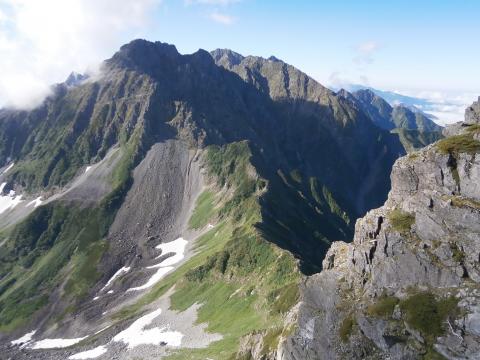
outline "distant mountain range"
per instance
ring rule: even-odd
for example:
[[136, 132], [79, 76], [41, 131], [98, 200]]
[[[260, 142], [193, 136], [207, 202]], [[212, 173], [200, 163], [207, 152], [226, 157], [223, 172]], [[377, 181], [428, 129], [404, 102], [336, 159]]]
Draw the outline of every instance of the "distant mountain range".
[[425, 116], [433, 120], [438, 124], [443, 125], [449, 124], [463, 120], [464, 113], [464, 109], [476, 98], [474, 94], [462, 92], [434, 92], [427, 97], [426, 93], [422, 96], [409, 96], [393, 91], [387, 91], [365, 85], [357, 84], [342, 84], [341, 86], [333, 87], [334, 91], [338, 91], [342, 88], [350, 92], [355, 92], [359, 90], [369, 90], [382, 98], [392, 106], [402, 105], [415, 112], [420, 112]]
[[414, 151], [442, 138], [442, 127], [438, 125], [427, 115], [412, 105], [408, 105], [400, 104], [392, 106], [383, 98], [370, 89], [361, 89], [351, 92], [341, 89], [337, 94], [347, 99], [357, 107], [367, 114], [374, 124], [381, 128], [392, 132], [398, 134], [400, 140], [407, 151]]
[[414, 107], [423, 106], [427, 106], [431, 103], [429, 100], [421, 98], [408, 96], [397, 93], [397, 92], [381, 90], [364, 85], [356, 84], [348, 84], [342, 87], [351, 92], [362, 90], [369, 90], [381, 97], [393, 106], [393, 105], [397, 105], [402, 104], [406, 106], [416, 106]]

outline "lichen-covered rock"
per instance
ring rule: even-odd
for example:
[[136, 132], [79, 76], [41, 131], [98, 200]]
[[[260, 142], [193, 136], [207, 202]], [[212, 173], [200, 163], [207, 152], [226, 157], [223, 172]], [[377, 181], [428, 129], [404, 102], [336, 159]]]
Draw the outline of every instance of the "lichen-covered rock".
[[370, 211], [356, 223], [354, 241], [350, 244], [340, 242], [334, 243], [324, 259], [322, 272], [309, 278], [303, 290], [298, 318], [298, 330], [282, 344], [284, 350], [282, 359], [416, 359], [444, 357], [450, 359], [480, 359], [480, 354], [480, 223], [480, 166], [475, 128], [471, 125], [479, 121], [480, 108], [477, 101], [466, 112], [466, 122], [454, 126], [453, 135], [462, 136], [441, 141], [449, 141], [434, 144], [398, 160], [391, 171], [392, 189], [384, 206]]

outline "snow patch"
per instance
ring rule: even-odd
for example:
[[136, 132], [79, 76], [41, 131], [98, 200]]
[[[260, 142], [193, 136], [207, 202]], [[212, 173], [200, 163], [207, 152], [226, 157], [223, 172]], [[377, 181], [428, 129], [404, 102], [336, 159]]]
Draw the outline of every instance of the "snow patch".
[[115, 279], [123, 273], [128, 273], [126, 272], [130, 271], [130, 267], [122, 267], [108, 280], [106, 284], [101, 290], [102, 291], [106, 288], [111, 284], [113, 283]]
[[28, 333], [21, 337], [15, 340], [11, 341], [11, 344], [14, 345], [20, 345], [28, 343], [31, 341], [33, 336], [36, 332], [36, 330], [31, 331], [33, 332]]
[[115, 292], [113, 290], [109, 290], [107, 293], [107, 294], [111, 294]]
[[207, 226], [207, 229], [211, 229], [214, 228], [214, 225], [213, 225], [209, 223]]
[[46, 339], [35, 342], [33, 346], [32, 345], [32, 349], [44, 349], [59, 348], [63, 348], [71, 346], [87, 338], [87, 336], [81, 338], [65, 339], [57, 338], [59, 339]]
[[158, 269], [155, 274], [153, 274], [150, 278], [145, 284], [138, 287], [130, 288], [126, 292], [133, 291], [144, 290], [154, 285], [164, 277], [168, 273], [174, 269], [174, 265], [181, 261], [185, 256], [184, 254], [186, 245], [189, 242], [181, 237], [170, 242], [157, 245], [156, 248], [162, 250], [162, 254], [157, 257], [158, 258], [165, 254], [169, 253], [173, 253], [175, 254], [167, 258], [156, 265], [148, 266], [147, 269], [159, 268]]
[[7, 173], [14, 165], [14, 163], [12, 163], [1, 173], [3, 174]]
[[90, 350], [81, 352], [73, 355], [69, 357], [69, 359], [74, 360], [92, 359], [100, 356], [107, 352], [107, 348], [104, 346], [99, 346], [95, 348]]
[[94, 301], [99, 299], [99, 296], [95, 296], [93, 299]]
[[170, 253], [174, 253], [174, 255], [167, 258], [160, 263], [146, 268], [151, 268], [171, 266], [179, 262], [184, 258], [184, 254], [185, 248], [188, 242], [181, 237], [173, 241], [167, 243], [163, 243], [156, 246], [157, 249], [162, 249], [162, 254], [156, 257], [158, 258], [165, 254]]
[[160, 267], [155, 274], [151, 276], [149, 280], [143, 285], [136, 287], [130, 288], [126, 291], [128, 292], [133, 291], [137, 291], [146, 289], [154, 285], [159, 281], [168, 273], [175, 268], [172, 266], [168, 267]]
[[154, 345], [159, 345], [162, 343], [166, 343], [166, 345], [173, 347], [177, 347], [181, 345], [181, 342], [184, 335], [177, 331], [170, 331], [168, 327], [161, 327], [163, 328], [156, 327], [148, 329], [145, 329], [153, 320], [161, 314], [162, 310], [158, 309], [140, 318], [131, 324], [130, 327], [119, 333], [113, 338], [113, 341], [125, 343], [130, 349], [140, 345], [145, 345], [149, 344]]
[[[12, 209], [16, 206], [21, 202], [23, 201], [22, 199], [22, 195], [15, 196], [15, 191], [11, 190], [8, 195], [2, 196], [4, 195], [0, 195], [0, 214], [6, 211], [7, 210]], [[0, 194], [2, 193], [7, 183], [5, 182], [0, 185]]]
[[85, 170], [85, 174], [86, 173], [90, 170], [92, 166], [87, 166]]
[[30, 202], [25, 206], [29, 207], [27, 206], [32, 206], [33, 204], [34, 208], [35, 208], [41, 205], [43, 201], [41, 199], [42, 197], [41, 196], [39, 197], [34, 200]]

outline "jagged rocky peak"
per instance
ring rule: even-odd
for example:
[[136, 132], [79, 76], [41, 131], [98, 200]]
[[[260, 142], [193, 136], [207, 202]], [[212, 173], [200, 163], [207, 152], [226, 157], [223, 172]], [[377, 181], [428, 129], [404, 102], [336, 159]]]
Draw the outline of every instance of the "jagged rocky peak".
[[470, 124], [475, 124], [480, 123], [480, 96], [477, 101], [472, 104], [471, 106], [466, 109], [465, 114], [465, 123]]
[[368, 89], [360, 89], [355, 92], [358, 98], [362, 99], [364, 101], [371, 102], [377, 99], [381, 99], [380, 97], [375, 94], [372, 90]]
[[73, 87], [81, 84], [84, 80], [88, 79], [89, 76], [86, 74], [82, 74], [75, 72], [71, 72], [69, 76], [67, 78], [64, 83], [69, 87]]
[[341, 88], [341, 89], [337, 91], [337, 95], [340, 96], [347, 98], [354, 96], [347, 90], [343, 88]]
[[276, 57], [272, 55], [272, 56], [269, 57], [268, 60], [274, 62], [283, 62], [283, 61]]
[[479, 134], [475, 131], [477, 126], [480, 124], [480, 96], [477, 101], [473, 102], [471, 106], [467, 107], [465, 111], [465, 119], [463, 122], [459, 122], [446, 126], [443, 130], [443, 136], [449, 136], [460, 135], [468, 133], [473, 134], [475, 139], [479, 140]]
[[274, 100], [287, 99], [298, 99], [331, 104], [332, 97], [336, 97], [335, 93], [323, 86], [307, 75], [296, 68], [274, 57], [266, 59], [258, 56], [245, 56], [235, 53], [230, 50], [215, 50], [211, 54], [216, 64], [236, 73], [244, 80], [266, 93]]
[[227, 49], [217, 49], [215, 50], [214, 50], [210, 53], [216, 63], [227, 68], [229, 68], [233, 66], [238, 65], [243, 61], [244, 57], [244, 56], [231, 50]]
[[181, 56], [174, 45], [160, 42], [152, 42], [141, 39], [136, 39], [127, 44], [123, 45], [118, 52], [116, 52], [112, 58], [106, 61], [107, 66], [117, 67], [116, 66], [135, 69], [139, 68], [146, 69], [151, 69], [158, 65], [160, 61], [167, 59], [175, 59]]
[[[304, 290], [299, 313], [298, 331], [286, 343], [282, 350], [303, 359], [334, 358], [361, 359], [365, 358], [414, 359], [475, 359], [480, 352], [480, 208], [480, 172], [478, 128], [464, 123], [463, 134], [443, 139], [419, 151], [397, 160], [391, 173], [392, 189], [384, 206], [370, 211], [356, 223], [353, 243], [334, 242], [323, 262], [324, 270], [308, 280]], [[467, 110], [466, 121], [470, 119], [471, 110]]]

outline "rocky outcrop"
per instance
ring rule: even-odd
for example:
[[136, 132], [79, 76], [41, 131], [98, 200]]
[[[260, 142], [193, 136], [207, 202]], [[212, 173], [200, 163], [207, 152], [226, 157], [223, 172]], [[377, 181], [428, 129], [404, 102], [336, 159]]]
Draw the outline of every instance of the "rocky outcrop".
[[480, 287], [480, 172], [478, 128], [473, 121], [478, 121], [478, 102], [466, 110], [466, 122], [449, 131], [454, 135], [400, 159], [394, 165], [391, 177], [392, 189], [384, 206], [371, 211], [356, 223], [354, 241], [350, 244], [339, 242], [333, 244], [325, 258], [322, 272], [309, 278], [305, 283], [298, 318], [298, 330], [281, 345], [284, 359], [434, 359], [438, 358], [459, 359], [478, 359], [480, 351]]
[[477, 101], [472, 104], [471, 106], [466, 109], [465, 118], [465, 123], [468, 124], [473, 124], [480, 123], [480, 96]]

